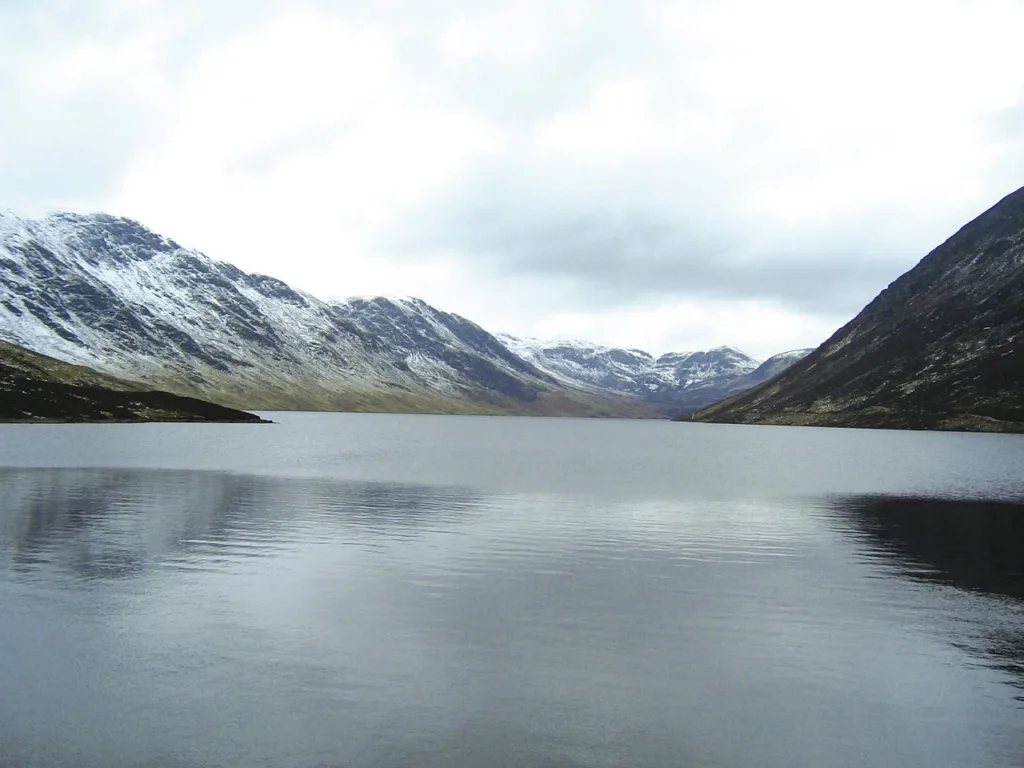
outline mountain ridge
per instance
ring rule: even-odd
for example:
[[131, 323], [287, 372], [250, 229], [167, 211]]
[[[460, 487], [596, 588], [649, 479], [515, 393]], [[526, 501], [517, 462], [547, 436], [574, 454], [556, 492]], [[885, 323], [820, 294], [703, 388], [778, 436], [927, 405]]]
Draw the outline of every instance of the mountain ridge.
[[695, 420], [720, 422], [1024, 432], [1024, 275], [1024, 187], [1008, 195], [960, 229], [882, 291], [870, 304], [813, 352], [770, 382], [696, 413]]
[[519, 354], [556, 377], [614, 388], [643, 395], [651, 401], [663, 403], [680, 413], [687, 413], [759, 383], [796, 362], [811, 350], [796, 350], [779, 354], [764, 361], [758, 361], [734, 347], [722, 346], [707, 350], [665, 353], [657, 357], [638, 349], [627, 350], [576, 340], [543, 341], [499, 334], [500, 338]]
[[[560, 375], [509, 348], [507, 344], [472, 321], [411, 298], [367, 297], [323, 301], [270, 276], [246, 273], [231, 264], [215, 261], [131, 220], [106, 214], [75, 214], [63, 212], [35, 221], [0, 213], [0, 337], [42, 353], [181, 394], [209, 399], [230, 406], [262, 409], [379, 410], [560, 415], [665, 416], [682, 407], [671, 387], [682, 390], [700, 383], [693, 377], [645, 389], [626, 376], [619, 387], [595, 384], [593, 377]], [[683, 359], [664, 355], [666, 368], [682, 366]], [[752, 358], [742, 365], [744, 374], [757, 367]]]

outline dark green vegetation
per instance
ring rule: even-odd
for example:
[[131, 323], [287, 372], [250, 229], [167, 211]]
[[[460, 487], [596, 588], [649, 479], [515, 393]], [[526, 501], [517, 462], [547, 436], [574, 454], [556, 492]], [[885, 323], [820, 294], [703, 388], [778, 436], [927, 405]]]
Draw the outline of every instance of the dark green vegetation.
[[0, 342], [0, 421], [54, 422], [85, 421], [93, 422], [118, 421], [257, 422], [263, 421], [255, 415], [204, 401], [146, 388], [139, 384], [99, 373], [83, 366], [71, 365], [6, 342]]
[[1024, 353], [1020, 350], [1024, 328], [1024, 189], [1014, 192], [952, 236], [892, 284], [851, 321], [814, 352], [772, 381], [697, 413], [693, 420], [711, 422], [982, 431], [1024, 432]]

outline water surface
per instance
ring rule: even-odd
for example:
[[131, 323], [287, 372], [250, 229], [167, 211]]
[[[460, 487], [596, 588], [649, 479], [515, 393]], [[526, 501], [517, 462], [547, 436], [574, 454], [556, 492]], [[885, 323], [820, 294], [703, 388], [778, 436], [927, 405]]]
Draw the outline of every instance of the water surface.
[[0, 766], [297, 766], [943, 766], [1024, 765], [1024, 439], [1012, 436], [743, 427], [662, 422], [274, 413], [275, 425], [0, 425]]

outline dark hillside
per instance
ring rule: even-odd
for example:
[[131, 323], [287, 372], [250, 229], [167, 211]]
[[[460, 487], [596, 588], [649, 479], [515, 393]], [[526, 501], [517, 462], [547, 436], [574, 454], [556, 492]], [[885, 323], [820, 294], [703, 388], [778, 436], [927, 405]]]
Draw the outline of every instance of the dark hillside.
[[195, 399], [144, 388], [140, 385], [104, 375], [83, 366], [73, 366], [8, 343], [0, 342], [0, 421], [139, 421], [260, 422], [259, 416]]
[[695, 420], [717, 422], [1024, 432], [1024, 353], [1020, 350], [1024, 325], [1024, 188], [1012, 194], [968, 224], [883, 291], [862, 312], [815, 351], [773, 381], [699, 412]]

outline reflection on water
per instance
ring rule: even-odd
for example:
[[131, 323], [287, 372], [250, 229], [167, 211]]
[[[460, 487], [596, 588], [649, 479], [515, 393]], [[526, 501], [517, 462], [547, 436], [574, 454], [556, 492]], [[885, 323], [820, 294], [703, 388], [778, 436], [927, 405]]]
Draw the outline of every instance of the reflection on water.
[[854, 525], [869, 556], [877, 558], [895, 571], [911, 579], [994, 596], [984, 620], [972, 626], [973, 636], [959, 642], [960, 647], [979, 654], [998, 668], [1015, 676], [1018, 686], [1024, 688], [1024, 580], [1024, 504], [999, 501], [940, 499], [882, 496], [842, 498], [834, 506]]
[[346, 529], [354, 536], [372, 537], [386, 530], [389, 537], [413, 535], [434, 517], [444, 522], [472, 508], [476, 499], [464, 489], [318, 480], [301, 482], [236, 474], [153, 470], [0, 470], [0, 539], [9, 551], [11, 568], [27, 574], [39, 568], [58, 566], [83, 579], [131, 578], [156, 563], [226, 563], [233, 559], [275, 554], [313, 526], [325, 533]]
[[0, 469], [0, 768], [168, 766], [431, 767], [510, 766], [848, 766], [852, 765], [1015, 766], [1024, 752], [1024, 709], [1009, 683], [1023, 685], [1022, 519], [1019, 505], [867, 496], [792, 499], [778, 493], [738, 498], [725, 492], [686, 497], [684, 485], [653, 495], [644, 475], [622, 476], [615, 497], [604, 498], [584, 482], [579, 492], [489, 493], [463, 485], [296, 478], [182, 470]]
[[953, 585], [960, 588], [1024, 598], [1024, 504], [999, 501], [935, 499], [886, 496], [868, 496], [844, 499], [836, 503], [837, 508], [854, 520], [873, 541], [871, 549], [905, 564], [907, 576]]

